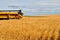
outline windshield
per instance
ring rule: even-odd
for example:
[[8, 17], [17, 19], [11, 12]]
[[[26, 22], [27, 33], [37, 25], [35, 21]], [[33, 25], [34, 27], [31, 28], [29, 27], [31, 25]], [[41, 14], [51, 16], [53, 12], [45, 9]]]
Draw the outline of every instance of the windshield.
[[21, 9], [26, 17], [26, 15], [32, 16], [40, 15], [44, 15], [48, 14], [46, 15], [53, 14], [60, 14], [60, 0], [0, 0], [0, 10], [17, 10]]

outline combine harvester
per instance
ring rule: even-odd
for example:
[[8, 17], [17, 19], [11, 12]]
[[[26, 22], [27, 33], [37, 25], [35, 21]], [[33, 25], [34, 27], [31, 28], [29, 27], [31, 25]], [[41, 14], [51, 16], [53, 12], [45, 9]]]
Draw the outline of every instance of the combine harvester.
[[21, 10], [0, 10], [0, 19], [19, 19], [23, 17], [23, 12], [22, 14]]

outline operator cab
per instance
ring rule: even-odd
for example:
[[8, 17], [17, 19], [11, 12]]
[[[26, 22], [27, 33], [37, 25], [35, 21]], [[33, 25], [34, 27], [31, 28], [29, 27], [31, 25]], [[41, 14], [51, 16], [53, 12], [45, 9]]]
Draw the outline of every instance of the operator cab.
[[21, 10], [19, 10], [18, 14], [22, 15], [23, 17], [23, 14]]

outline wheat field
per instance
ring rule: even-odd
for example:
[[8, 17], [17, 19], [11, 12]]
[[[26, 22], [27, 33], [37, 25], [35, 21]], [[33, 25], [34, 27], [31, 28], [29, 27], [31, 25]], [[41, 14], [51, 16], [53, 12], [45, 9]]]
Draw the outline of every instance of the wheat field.
[[19, 19], [17, 19], [3, 20], [0, 20], [0, 40], [60, 40], [60, 16], [59, 15], [55, 16], [57, 15], [54, 15], [50, 16], [33, 16], [35, 17], [31, 16], [32, 17], [28, 16], [25, 16], [21, 19], [17, 20]]

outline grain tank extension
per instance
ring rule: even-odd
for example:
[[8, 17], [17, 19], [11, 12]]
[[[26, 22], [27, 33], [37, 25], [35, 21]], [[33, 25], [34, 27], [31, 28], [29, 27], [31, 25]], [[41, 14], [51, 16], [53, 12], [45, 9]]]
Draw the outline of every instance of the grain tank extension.
[[21, 10], [0, 10], [0, 19], [19, 19], [23, 17], [23, 12], [22, 14]]

